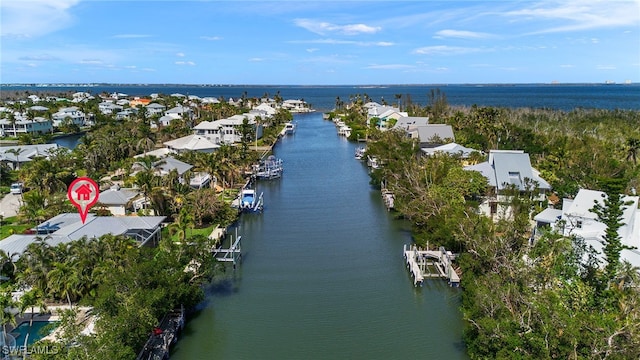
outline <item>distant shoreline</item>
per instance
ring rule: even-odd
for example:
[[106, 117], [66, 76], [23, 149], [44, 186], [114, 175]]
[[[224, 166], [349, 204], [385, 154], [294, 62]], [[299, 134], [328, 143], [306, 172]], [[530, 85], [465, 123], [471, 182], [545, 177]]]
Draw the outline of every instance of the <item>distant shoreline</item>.
[[435, 83], [431, 84], [427, 83], [423, 84], [351, 84], [319, 85], [310, 84], [308, 85], [283, 84], [191, 84], [169, 83], [18, 83], [0, 84], [0, 87], [54, 88], [85, 87], [193, 87], [216, 88], [276, 88], [280, 87], [289, 88], [374, 88], [401, 87], [414, 87], [435, 86], [439, 87], [454, 86], [482, 86], [491, 87], [514, 86], [587, 86], [638, 85], [640, 82], [623, 82], [619, 83], [611, 82], [589, 82], [579, 83], [541, 82], [539, 83]]

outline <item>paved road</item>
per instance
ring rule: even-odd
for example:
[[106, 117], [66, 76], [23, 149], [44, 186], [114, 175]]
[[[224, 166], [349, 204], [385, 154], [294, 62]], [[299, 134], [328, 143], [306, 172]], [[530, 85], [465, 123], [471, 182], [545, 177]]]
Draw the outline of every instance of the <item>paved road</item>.
[[4, 196], [0, 202], [0, 215], [3, 215], [5, 217], [11, 217], [17, 215], [20, 206], [21, 200], [21, 195], [16, 195], [9, 193]]

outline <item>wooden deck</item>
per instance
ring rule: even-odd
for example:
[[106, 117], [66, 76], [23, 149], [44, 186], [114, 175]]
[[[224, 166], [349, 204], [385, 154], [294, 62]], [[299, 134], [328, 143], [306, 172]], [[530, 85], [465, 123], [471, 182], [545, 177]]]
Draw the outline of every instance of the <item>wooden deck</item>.
[[414, 246], [407, 247], [406, 245], [403, 245], [403, 255], [414, 282], [414, 286], [421, 286], [426, 278], [440, 278], [447, 279], [450, 286], [454, 287], [458, 287], [460, 283], [460, 278], [458, 274], [455, 270], [452, 263], [453, 255], [442, 247], [438, 250], [420, 250]]

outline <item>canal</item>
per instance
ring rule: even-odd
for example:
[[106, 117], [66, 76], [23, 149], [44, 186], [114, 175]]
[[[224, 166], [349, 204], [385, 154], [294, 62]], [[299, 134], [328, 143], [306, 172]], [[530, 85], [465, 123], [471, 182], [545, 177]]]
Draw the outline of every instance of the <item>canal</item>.
[[284, 161], [285, 170], [282, 179], [258, 182], [258, 192], [264, 191], [265, 208], [263, 214], [242, 214], [237, 231], [242, 237], [243, 261], [238, 269], [218, 278], [208, 292], [207, 302], [188, 323], [171, 357], [180, 360], [209, 359], [467, 359], [462, 339], [462, 320], [458, 309], [461, 290], [450, 288], [444, 280], [428, 280], [423, 288], [414, 288], [403, 262], [402, 246], [412, 242], [408, 224], [395, 218], [385, 209], [378, 191], [370, 186], [366, 166], [353, 158], [356, 145], [337, 136], [333, 123], [322, 119], [322, 113], [295, 115], [297, 133], [282, 138], [273, 152]]

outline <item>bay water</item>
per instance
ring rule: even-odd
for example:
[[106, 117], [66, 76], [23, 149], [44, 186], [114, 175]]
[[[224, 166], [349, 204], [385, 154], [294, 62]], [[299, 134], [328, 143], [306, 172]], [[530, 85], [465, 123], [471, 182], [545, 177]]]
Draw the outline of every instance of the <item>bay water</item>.
[[424, 359], [467, 359], [462, 337], [463, 323], [458, 309], [461, 289], [450, 288], [444, 280], [431, 280], [416, 289], [405, 267], [402, 255], [403, 244], [411, 244], [410, 224], [396, 218], [384, 207], [378, 190], [370, 186], [366, 165], [354, 159], [356, 145], [338, 136], [333, 122], [323, 120], [320, 112], [294, 116], [297, 127], [296, 134], [283, 137], [274, 149], [275, 155], [284, 161], [285, 170], [282, 179], [258, 182], [257, 190], [264, 193], [264, 213], [242, 215], [235, 230], [242, 238], [243, 261], [237, 268], [217, 277], [208, 291], [207, 300], [189, 320], [182, 336], [171, 355], [172, 359]]

